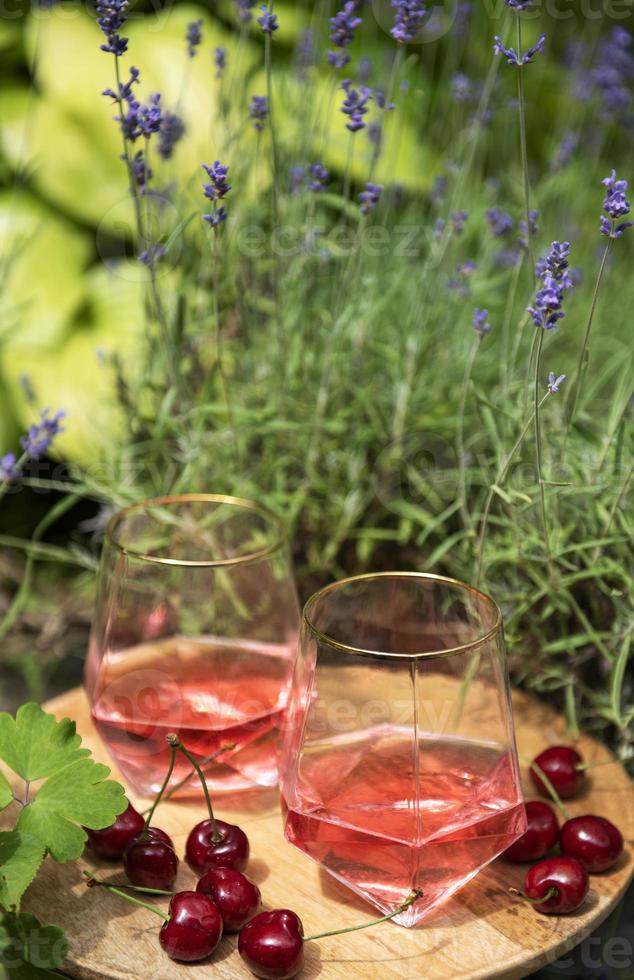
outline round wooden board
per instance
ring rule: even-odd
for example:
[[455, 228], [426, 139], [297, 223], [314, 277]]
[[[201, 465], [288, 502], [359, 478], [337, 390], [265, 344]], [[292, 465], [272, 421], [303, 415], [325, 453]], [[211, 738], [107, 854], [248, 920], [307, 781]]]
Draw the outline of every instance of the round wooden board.
[[[569, 804], [573, 814], [592, 812], [615, 820], [626, 838], [626, 852], [615, 869], [592, 878], [588, 899], [580, 912], [559, 918], [542, 915], [508, 893], [509, 886], [521, 886], [524, 870], [498, 859], [415, 929], [406, 930], [388, 922], [373, 928], [308, 945], [302, 978], [384, 980], [424, 977], [429, 980], [523, 977], [573, 948], [606, 917], [627, 889], [634, 873], [634, 789], [623, 767], [615, 763], [592, 772], [585, 792]], [[102, 889], [87, 890], [81, 879], [82, 865], [111, 881], [123, 881], [121, 869], [92, 861], [58, 865], [48, 859], [41, 874], [24, 897], [23, 909], [64, 928], [70, 942], [70, 954], [64, 968], [70, 977], [86, 980], [194, 980], [213, 977], [223, 980], [245, 980], [250, 976], [238, 956], [235, 936], [226, 937], [211, 961], [199, 966], [176, 965], [163, 954], [157, 941], [158, 919]], [[261, 888], [265, 907], [291, 907], [301, 915], [307, 934], [370, 920], [374, 911], [284, 840], [276, 792], [268, 791], [238, 808], [217, 803], [220, 817], [241, 823], [251, 839], [252, 857], [248, 872]], [[566, 740], [563, 719], [530, 697], [515, 691], [513, 696], [519, 752], [531, 758], [545, 746]], [[44, 706], [59, 717], [71, 717], [97, 759], [112, 764], [93, 727], [83, 691], [75, 689]], [[198, 805], [168, 803], [161, 808], [160, 823], [172, 836], [181, 855], [189, 828], [205, 814]], [[612, 759], [603, 745], [583, 735], [575, 743], [588, 763]], [[182, 863], [178, 885], [191, 888], [194, 878]]]

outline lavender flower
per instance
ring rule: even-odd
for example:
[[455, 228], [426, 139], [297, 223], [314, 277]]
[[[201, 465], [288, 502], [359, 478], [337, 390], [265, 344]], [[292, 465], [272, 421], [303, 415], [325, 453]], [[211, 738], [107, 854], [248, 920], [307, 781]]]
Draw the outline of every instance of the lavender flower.
[[330, 178], [330, 171], [320, 163], [316, 162], [310, 166], [307, 186], [310, 191], [316, 193], [320, 193], [325, 187]]
[[470, 101], [472, 94], [472, 84], [470, 79], [465, 75], [461, 73], [457, 73], [452, 78], [450, 84], [450, 97], [454, 102], [463, 103]]
[[229, 165], [223, 165], [217, 160], [211, 165], [202, 164], [210, 182], [202, 185], [205, 198], [211, 201], [214, 205], [212, 213], [202, 215], [204, 220], [214, 228], [216, 228], [227, 219], [227, 212], [224, 206], [218, 206], [218, 201], [222, 200], [231, 190], [231, 186], [227, 180]]
[[386, 111], [391, 111], [395, 109], [396, 105], [392, 102], [388, 102], [385, 92], [382, 88], [377, 86], [373, 93], [374, 99], [379, 109]]
[[330, 40], [340, 50], [328, 52], [327, 56], [328, 60], [333, 67], [341, 69], [349, 63], [350, 58], [345, 49], [354, 39], [354, 32], [362, 23], [362, 18], [357, 15], [357, 5], [353, 0], [349, 0], [338, 13], [330, 19]]
[[600, 232], [610, 238], [620, 238], [626, 229], [632, 227], [633, 221], [622, 222], [616, 226], [617, 220], [629, 214], [631, 205], [627, 197], [628, 180], [617, 180], [616, 171], [612, 170], [610, 176], [601, 181], [606, 188], [606, 196], [602, 207], [611, 220], [610, 222], [604, 215], [600, 215]]
[[360, 210], [363, 215], [369, 214], [378, 205], [383, 190], [383, 186], [372, 182], [367, 182], [364, 190], [359, 194]]
[[489, 311], [486, 309], [481, 309], [475, 308], [473, 312], [472, 324], [473, 328], [480, 338], [481, 339], [492, 330], [491, 325], [488, 321]]
[[185, 126], [183, 120], [176, 113], [166, 112], [163, 117], [160, 126], [159, 133], [158, 152], [162, 159], [166, 160], [172, 158], [175, 146], [181, 140], [185, 133]]
[[590, 82], [601, 98], [603, 116], [609, 120], [618, 119], [631, 106], [634, 78], [634, 54], [632, 50], [633, 39], [631, 33], [621, 26], [617, 26], [599, 43], [596, 66], [586, 81]]
[[97, 22], [106, 39], [106, 43], [101, 45], [101, 50], [119, 57], [127, 51], [128, 39], [120, 36], [119, 32], [127, 19], [128, 0], [99, 0], [96, 4]]
[[451, 219], [454, 233], [458, 235], [462, 234], [465, 224], [469, 217], [468, 212], [461, 210], [451, 214]]
[[166, 247], [156, 244], [154, 244], [139, 254], [139, 261], [144, 265], [148, 267], [161, 260], [166, 254]]
[[340, 110], [349, 117], [349, 121], [345, 127], [351, 132], [355, 132], [365, 128], [366, 123], [363, 120], [363, 116], [368, 113], [367, 104], [368, 100], [372, 97], [371, 89], [365, 86], [360, 86], [358, 90], [352, 87], [352, 80], [346, 79], [341, 84], [341, 88], [346, 92], [346, 96]]
[[0, 458], [0, 481], [7, 482], [13, 481], [19, 479], [20, 473], [17, 463], [16, 455], [13, 453], [9, 453]]
[[532, 62], [537, 54], [542, 54], [544, 51], [545, 33], [539, 37], [535, 45], [527, 49], [523, 55], [519, 55], [514, 48], [509, 48], [504, 45], [499, 36], [495, 36], [494, 41], [494, 52], [497, 54], [503, 54], [506, 58], [508, 63], [519, 67], [526, 65]]
[[542, 280], [543, 286], [537, 291], [533, 307], [528, 308], [535, 326], [548, 330], [553, 329], [559, 320], [565, 316], [562, 306], [565, 290], [571, 288], [573, 283], [567, 272], [570, 246], [568, 242], [553, 242], [549, 253], [537, 264], [536, 273]]
[[226, 68], [226, 49], [222, 46], [217, 46], [214, 50], [213, 56], [216, 69], [216, 78], [221, 79], [224, 75]]
[[160, 131], [162, 120], [162, 115], [160, 103], [161, 97], [159, 93], [155, 93], [150, 96], [149, 104], [140, 106], [138, 113], [138, 123], [139, 135], [148, 137]]
[[420, 0], [391, 0], [391, 6], [396, 10], [393, 26], [390, 31], [391, 36], [399, 43], [409, 43], [415, 40], [418, 31], [424, 22], [428, 12], [425, 3]]
[[20, 444], [29, 457], [35, 460], [39, 459], [47, 452], [56, 436], [65, 430], [61, 427], [61, 422], [66, 416], [66, 412], [62, 410], [58, 411], [53, 417], [49, 417], [49, 408], [41, 412], [40, 421], [32, 425], [27, 432], [20, 440]]
[[528, 221], [529, 223], [527, 231], [527, 224], [526, 219], [521, 219], [519, 224], [520, 236], [520, 243], [526, 247], [528, 246], [528, 237], [534, 237], [537, 235], [538, 227], [537, 223], [539, 216], [539, 212], [534, 209], [529, 210]]
[[477, 268], [476, 263], [472, 260], [467, 260], [457, 265], [456, 271], [459, 276], [466, 279], [470, 278], [475, 272]]
[[531, 7], [532, 3], [532, 0], [505, 0], [506, 5], [515, 10], [521, 12]]
[[253, 95], [249, 109], [249, 116], [253, 123], [256, 130], [260, 132], [264, 129], [264, 125], [269, 113], [268, 97]]
[[278, 30], [279, 25], [278, 23], [276, 14], [269, 11], [266, 5], [261, 5], [261, 16], [256, 19], [261, 28], [263, 33], [271, 35]]
[[559, 393], [559, 387], [566, 379], [567, 375], [562, 375], [556, 376], [554, 372], [551, 371], [549, 374], [548, 389], [551, 394]]
[[128, 81], [124, 83], [120, 83], [118, 94], [111, 87], [103, 90], [102, 95], [110, 98], [116, 102], [120, 101], [125, 102], [129, 101], [132, 96], [132, 86], [139, 83], [140, 73], [138, 68], [131, 66], [130, 73]]
[[297, 165], [289, 168], [289, 176], [290, 192], [293, 196], [298, 194], [303, 184], [306, 172], [306, 168], [302, 165]]
[[238, 17], [243, 24], [250, 22], [252, 18], [252, 10], [257, 4], [257, 0], [236, 0], [236, 5]]
[[201, 18], [188, 24], [186, 32], [187, 53], [190, 59], [196, 55], [196, 48], [202, 43], [202, 28], [203, 22]]
[[147, 164], [142, 151], [138, 151], [134, 156], [131, 163], [132, 174], [134, 179], [135, 184], [141, 194], [147, 193], [147, 186], [153, 175], [151, 168]]
[[507, 213], [497, 207], [489, 208], [486, 212], [486, 219], [493, 233], [496, 238], [502, 237], [512, 231], [514, 224], [513, 218]]

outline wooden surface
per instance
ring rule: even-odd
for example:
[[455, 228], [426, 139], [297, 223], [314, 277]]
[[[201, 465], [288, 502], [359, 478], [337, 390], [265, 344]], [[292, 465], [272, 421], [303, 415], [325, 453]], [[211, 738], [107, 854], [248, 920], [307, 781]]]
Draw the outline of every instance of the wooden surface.
[[[442, 907], [410, 931], [388, 922], [372, 929], [308, 944], [303, 978], [383, 980], [424, 977], [429, 980], [523, 977], [574, 947], [603, 920], [625, 892], [633, 874], [634, 790], [624, 770], [616, 763], [593, 770], [586, 789], [569, 807], [573, 814], [591, 812], [614, 819], [626, 838], [626, 853], [613, 870], [591, 878], [591, 889], [583, 910], [566, 917], [543, 916], [507, 893], [509, 886], [521, 886], [525, 870], [498, 859]], [[200, 966], [175, 965], [162, 953], [157, 940], [159, 918], [100, 889], [87, 890], [81, 879], [82, 865], [113, 882], [124, 880], [120, 868], [93, 861], [59, 866], [50, 860], [25, 897], [22, 908], [37, 915], [44, 922], [62, 925], [70, 941], [71, 951], [65, 968], [69, 976], [83, 980], [210, 980], [239, 980], [250, 976], [238, 956], [235, 936], [226, 936], [212, 960]], [[218, 816], [241, 824], [251, 840], [252, 856], [247, 874], [262, 888], [264, 907], [292, 907], [301, 917], [308, 934], [371, 920], [376, 913], [283, 839], [277, 794], [270, 790], [244, 801], [239, 810], [216, 802]], [[519, 752], [530, 758], [546, 746], [565, 740], [563, 721], [547, 708], [516, 691], [514, 703]], [[59, 717], [70, 716], [97, 758], [112, 765], [93, 728], [82, 690], [74, 690], [45, 706]], [[169, 803], [161, 808], [159, 824], [171, 834], [181, 855], [189, 828], [205, 814], [199, 806]], [[610, 759], [609, 751], [592, 739], [582, 736], [575, 743], [588, 763]], [[193, 885], [193, 877], [182, 862], [177, 885], [185, 889]]]

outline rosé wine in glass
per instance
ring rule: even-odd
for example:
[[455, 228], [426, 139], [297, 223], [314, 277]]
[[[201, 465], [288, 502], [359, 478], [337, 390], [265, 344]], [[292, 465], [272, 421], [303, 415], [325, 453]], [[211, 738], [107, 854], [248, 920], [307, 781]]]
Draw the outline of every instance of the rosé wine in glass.
[[[154, 500], [125, 510], [111, 521], [103, 554], [96, 612], [85, 675], [94, 723], [125, 778], [143, 796], [155, 793], [164, 779], [170, 754], [164, 737], [174, 731], [204, 768], [211, 792], [235, 792], [277, 784], [279, 735], [297, 648], [298, 605], [280, 525], [264, 508], [236, 498], [192, 495]], [[170, 786], [175, 787], [192, 770], [188, 762], [178, 755]], [[195, 779], [177, 788], [177, 797], [198, 796], [201, 791]]]
[[282, 805], [286, 838], [344, 884], [387, 914], [395, 910], [415, 888], [423, 895], [394, 921], [410, 927], [455, 892], [525, 832], [526, 822], [517, 765], [499, 611], [488, 597], [457, 582], [411, 573], [385, 573], [346, 580], [315, 594], [305, 607], [301, 647], [290, 696], [281, 774]]

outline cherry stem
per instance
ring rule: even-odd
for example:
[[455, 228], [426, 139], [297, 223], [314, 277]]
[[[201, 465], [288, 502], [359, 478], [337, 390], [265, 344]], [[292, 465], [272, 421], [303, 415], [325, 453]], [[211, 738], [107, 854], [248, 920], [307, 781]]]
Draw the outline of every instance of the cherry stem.
[[304, 938], [304, 942], [306, 942], [356, 931], [370, 927], [392, 919], [402, 913], [423, 895], [422, 890], [413, 890], [406, 900], [393, 912], [380, 918], [358, 925], [342, 929], [311, 935]]
[[127, 883], [118, 884], [115, 886], [111, 886], [109, 883], [101, 881], [96, 878], [89, 872], [84, 870], [83, 874], [89, 879], [92, 886], [117, 887], [118, 888], [146, 894], [150, 894], [174, 897], [175, 892], [166, 890], [158, 889], [142, 886], [138, 886]]
[[[163, 802], [167, 801], [197, 774], [195, 768], [192, 768], [190, 772], [169, 789], [163, 796]], [[200, 765], [206, 766], [215, 760], [219, 756], [227, 752], [232, 750], [236, 747], [236, 743], [227, 743], [211, 754], [202, 759]], [[143, 817], [150, 811], [149, 806], [146, 810], [142, 811]]]
[[526, 758], [520, 757], [538, 777], [542, 781], [553, 801], [567, 821], [571, 818], [570, 812], [568, 811], [548, 776], [543, 771], [534, 761], [527, 760]]
[[148, 812], [143, 829], [140, 836], [140, 840], [147, 840], [149, 836], [149, 829], [153, 815], [164, 794], [173, 772], [176, 754], [176, 747], [170, 743], [170, 761], [165, 778], [157, 796]]
[[205, 777], [200, 765], [186, 748], [176, 734], [171, 733], [166, 736], [167, 740], [173, 751], [179, 749], [188, 760], [195, 770], [199, 777], [205, 798], [209, 816], [212, 827], [212, 841], [216, 844], [223, 840], [223, 835], [219, 832], [214, 814], [210, 797]]
[[608, 759], [609, 760], [604, 760], [586, 763], [580, 763], [576, 764], [575, 768], [579, 771], [583, 771], [606, 765], [611, 765], [615, 764], [616, 760]]
[[509, 888], [509, 892], [534, 905], [544, 904], [557, 896], [558, 892], [557, 888], [553, 886], [550, 886], [545, 895], [540, 898], [529, 898], [526, 894], [515, 888]]
[[156, 907], [137, 898], [128, 894], [119, 888], [98, 880], [87, 872], [85, 872], [88, 879], [87, 885], [92, 886], [97, 885], [106, 888], [106, 890], [123, 898], [129, 902], [144, 908], [163, 918], [166, 923], [170, 919], [169, 915]]

